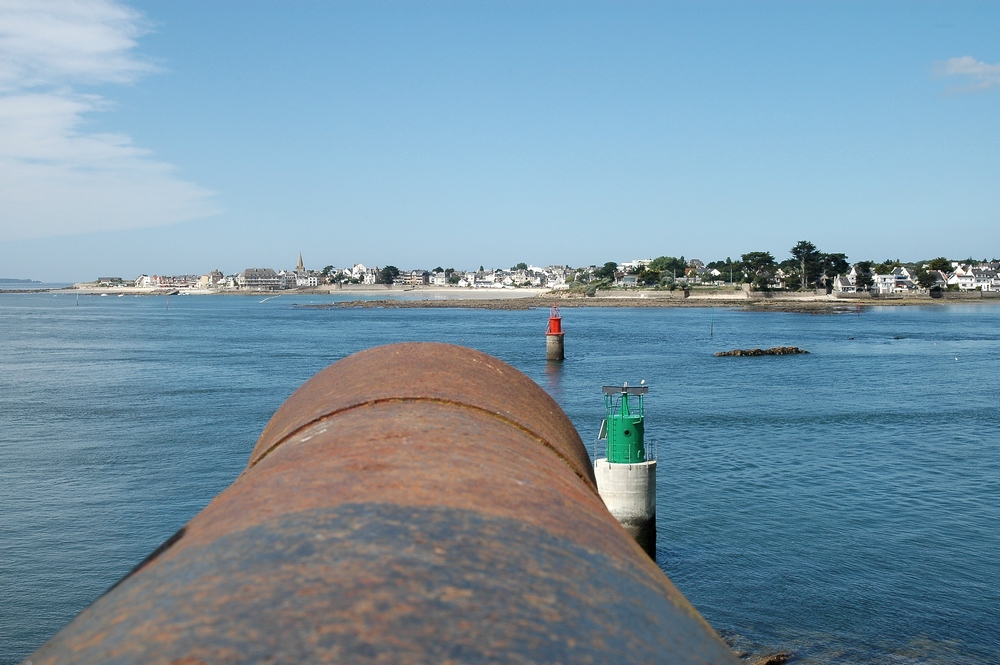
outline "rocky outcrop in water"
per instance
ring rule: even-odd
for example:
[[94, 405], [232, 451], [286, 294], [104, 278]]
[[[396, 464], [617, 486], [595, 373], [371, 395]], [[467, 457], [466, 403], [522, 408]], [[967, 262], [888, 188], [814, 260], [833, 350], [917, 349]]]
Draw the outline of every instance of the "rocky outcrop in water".
[[778, 652], [778, 653], [763, 657], [753, 661], [752, 665], [783, 665], [788, 662], [791, 657], [791, 654], [784, 652]]
[[783, 347], [774, 347], [767, 349], [753, 348], [755, 349], [735, 349], [730, 351], [718, 352], [713, 355], [718, 357], [729, 356], [750, 356], [783, 355], [807, 354], [810, 352], [794, 346], [787, 346]]

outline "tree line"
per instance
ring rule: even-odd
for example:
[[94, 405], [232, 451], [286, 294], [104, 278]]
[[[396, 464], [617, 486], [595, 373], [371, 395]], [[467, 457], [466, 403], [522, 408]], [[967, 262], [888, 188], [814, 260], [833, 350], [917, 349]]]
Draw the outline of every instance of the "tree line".
[[[874, 274], [891, 274], [896, 267], [906, 267], [920, 287], [929, 288], [936, 284], [936, 278], [932, 271], [951, 271], [952, 261], [942, 256], [929, 261], [905, 264], [897, 260], [888, 259], [879, 263], [867, 260], [850, 263], [845, 253], [829, 253], [821, 251], [814, 243], [802, 239], [789, 250], [789, 258], [779, 263], [769, 251], [754, 251], [743, 254], [735, 261], [729, 257], [705, 264], [705, 271], [719, 271], [721, 281], [736, 283], [749, 283], [754, 290], [768, 290], [779, 270], [785, 278], [785, 287], [793, 290], [826, 287], [836, 276], [849, 274], [854, 267], [857, 289], [866, 290], [874, 284]], [[692, 269], [684, 257], [659, 256], [643, 267], [633, 271], [639, 284], [650, 286], [673, 286], [679, 278], [685, 277]], [[618, 268], [618, 263], [609, 262], [591, 272], [594, 278], [605, 282], [613, 280]]]

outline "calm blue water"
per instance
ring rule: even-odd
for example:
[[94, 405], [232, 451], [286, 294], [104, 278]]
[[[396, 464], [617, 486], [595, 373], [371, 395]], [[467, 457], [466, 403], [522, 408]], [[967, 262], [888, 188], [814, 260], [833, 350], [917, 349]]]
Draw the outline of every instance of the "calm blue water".
[[70, 283], [52, 283], [34, 282], [26, 283], [4, 282], [0, 282], [0, 293], [7, 291], [18, 291], [52, 289], [60, 289], [72, 286]]
[[[564, 309], [568, 359], [560, 369], [543, 361], [546, 312], [386, 309], [296, 310], [293, 298], [172, 297], [96, 297], [6, 294], [0, 305], [0, 663], [17, 663], [200, 510], [239, 474], [262, 427], [285, 398], [315, 372], [350, 353], [381, 343], [416, 339], [463, 343], [503, 358], [530, 375], [562, 404], [587, 442], [593, 439], [603, 414], [601, 384], [646, 379], [649, 384], [647, 431], [659, 444], [658, 563], [708, 620], [739, 650], [786, 649], [813, 663], [998, 663], [1000, 655], [1000, 306], [876, 308], [856, 314], [814, 315], [695, 309]], [[714, 358], [715, 350], [787, 344], [810, 349], [808, 357]]]

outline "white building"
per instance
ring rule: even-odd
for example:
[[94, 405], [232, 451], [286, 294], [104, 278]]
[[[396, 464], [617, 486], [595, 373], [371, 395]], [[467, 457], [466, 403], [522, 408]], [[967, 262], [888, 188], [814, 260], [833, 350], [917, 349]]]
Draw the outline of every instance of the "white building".
[[878, 274], [874, 275], [874, 289], [878, 294], [901, 293], [916, 290], [917, 286], [913, 281], [911, 276], [906, 268], [901, 266], [893, 269], [891, 273], [884, 275]]
[[959, 264], [956, 265], [954, 273], [948, 278], [948, 286], [957, 285], [960, 290], [969, 291], [976, 289], [976, 278], [971, 265], [966, 266]]
[[972, 269], [973, 276], [975, 280], [975, 288], [984, 291], [992, 291], [997, 290], [998, 282], [996, 271], [986, 268], [977, 267]]
[[362, 264], [354, 264], [350, 271], [350, 278], [353, 280], [357, 280], [363, 284], [375, 284], [377, 280], [379, 269], [378, 267], [372, 268], [368, 268]]
[[850, 278], [845, 276], [837, 276], [834, 280], [833, 289], [835, 292], [842, 293], [856, 293], [857, 291], [856, 284], [851, 282]]

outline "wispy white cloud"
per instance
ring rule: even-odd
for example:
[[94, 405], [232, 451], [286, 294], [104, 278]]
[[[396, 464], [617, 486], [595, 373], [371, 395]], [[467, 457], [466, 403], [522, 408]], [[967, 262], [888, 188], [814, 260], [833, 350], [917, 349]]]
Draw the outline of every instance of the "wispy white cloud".
[[971, 92], [980, 91], [995, 87], [1000, 87], [1000, 64], [991, 64], [979, 61], [970, 56], [963, 56], [937, 62], [934, 69], [936, 75], [940, 77], [958, 77], [964, 79], [967, 83], [963, 86], [950, 90], [954, 92]]
[[104, 111], [111, 105], [105, 98], [80, 91], [86, 85], [132, 83], [156, 67], [135, 53], [138, 38], [148, 29], [144, 18], [137, 12], [113, 0], [0, 0], [0, 240], [125, 229], [166, 224], [197, 218], [215, 212], [209, 191], [177, 178], [171, 165], [158, 161], [124, 135], [87, 132], [82, 129], [86, 114]]

